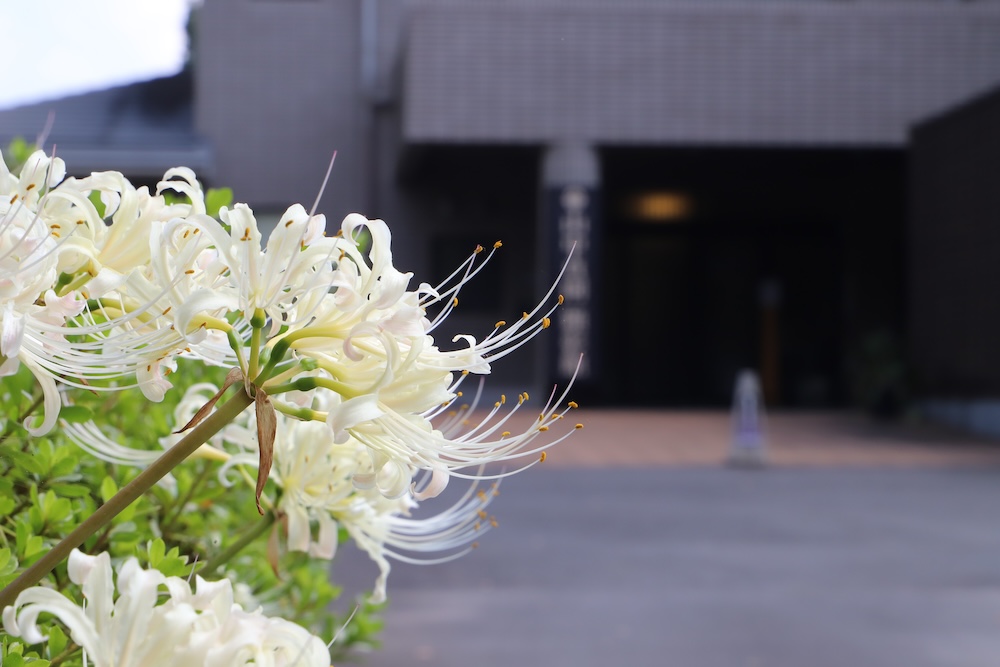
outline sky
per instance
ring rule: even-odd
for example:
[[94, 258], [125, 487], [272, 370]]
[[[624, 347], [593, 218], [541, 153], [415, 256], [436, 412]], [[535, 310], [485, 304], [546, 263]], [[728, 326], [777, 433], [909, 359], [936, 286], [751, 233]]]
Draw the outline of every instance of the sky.
[[187, 48], [185, 26], [190, 0], [0, 0], [0, 31], [5, 62], [0, 71], [0, 109], [61, 97], [176, 73], [183, 65]]

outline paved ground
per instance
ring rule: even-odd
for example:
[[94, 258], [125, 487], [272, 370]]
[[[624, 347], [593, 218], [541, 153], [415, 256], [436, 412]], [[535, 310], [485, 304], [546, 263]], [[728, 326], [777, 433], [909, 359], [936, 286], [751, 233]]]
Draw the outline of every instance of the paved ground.
[[[587, 426], [540, 467], [505, 482], [494, 508], [502, 526], [483, 537], [481, 548], [459, 561], [429, 568], [398, 564], [390, 578], [384, 649], [360, 660], [370, 667], [413, 665], [499, 667], [504, 666], [676, 665], [682, 667], [908, 667], [997, 665], [1000, 657], [1000, 446], [932, 429], [878, 425], [850, 416], [824, 414], [772, 416], [769, 427], [771, 467], [756, 472], [721, 467], [728, 447], [728, 423], [722, 413], [580, 412]], [[358, 556], [348, 553], [335, 567], [335, 578], [364, 586], [374, 576]]]

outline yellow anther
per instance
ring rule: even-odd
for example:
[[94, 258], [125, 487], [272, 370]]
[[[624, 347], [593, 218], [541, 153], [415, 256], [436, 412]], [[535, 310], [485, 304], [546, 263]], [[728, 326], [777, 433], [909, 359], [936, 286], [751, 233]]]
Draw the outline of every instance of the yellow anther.
[[187, 231], [186, 229], [183, 235], [182, 234], [182, 239], [185, 239], [190, 235], [191, 231], [189, 228]]
[[489, 519], [491, 527], [495, 528], [498, 527], [498, 522], [496, 518], [494, 517], [490, 517], [490, 519]]
[[19, 194], [15, 193], [12, 197], [10, 203], [11, 204], [15, 204], [19, 197]]
[[479, 531], [481, 529], [481, 525], [480, 522], [476, 521], [474, 525], [474, 529], [475, 531]]
[[571, 401], [567, 403], [569, 407], [575, 409], [579, 407], [578, 403], [574, 402], [576, 401]]
[[189, 269], [185, 271], [186, 276], [187, 275], [191, 275], [195, 273], [195, 270], [193, 269]]
[[478, 548], [479, 544], [478, 542], [474, 542], [469, 546], [473, 549], [474, 549]]
[[505, 394], [502, 394], [500, 398], [500, 402], [501, 404], [505, 404], [506, 400], [506, 398]]
[[479, 517], [479, 518], [484, 520], [488, 517], [487, 513], [483, 510], [479, 510], [477, 513]]
[[474, 252], [475, 254], [479, 254], [480, 253], [484, 250], [483, 246], [477, 244], [476, 248]]
[[523, 312], [522, 315], [522, 319], [527, 319], [529, 318], [529, 314], [527, 312]]
[[510, 437], [511, 433], [510, 431], [505, 431], [502, 433], [502, 437]]
[[545, 329], [549, 328], [551, 324], [551, 320], [547, 317], [542, 318], [542, 328]]
[[52, 234], [52, 236], [56, 238], [60, 238], [60, 236], [57, 232], [53, 231]]
[[458, 305], [458, 299], [457, 297], [453, 297], [452, 304], [453, 307], [457, 307]]
[[62, 227], [58, 224], [53, 224], [49, 226], [52, 229], [59, 229]]
[[36, 183], [32, 183], [27, 186], [26, 191], [29, 191], [36, 187]]
[[172, 308], [172, 306], [168, 306], [167, 308], [163, 310], [162, 315], [167, 315], [165, 314], [169, 313]]
[[495, 402], [495, 408], [499, 408], [501, 405], [499, 401]]
[[547, 458], [547, 452], [542, 451], [540, 455], [539, 462], [544, 462]]
[[563, 304], [565, 300], [563, 295], [561, 294], [559, 294], [557, 299], [557, 303], [560, 305], [562, 305]]
[[456, 410], [452, 410], [448, 412], [448, 416], [449, 416], [453, 417], [457, 415], [457, 411]]
[[502, 246], [502, 242], [499, 240], [495, 242], [493, 246], [494, 249], [498, 249]]
[[86, 221], [81, 219], [82, 220], [77, 220], [76, 223], [78, 225], [85, 225], [86, 223]]
[[529, 395], [527, 391], [526, 390], [523, 394], [524, 400], [528, 400], [529, 399]]
[[485, 502], [487, 498], [485, 491], [481, 490], [477, 491], [477, 496], [481, 501]]
[[464, 370], [460, 372], [463, 376], [467, 376], [470, 372], [469, 370]]
[[506, 321], [502, 320], [500, 320], [495, 323], [495, 328], [497, 328], [497, 329], [506, 325]]
[[574, 428], [578, 430], [583, 428], [585, 426], [581, 423], [577, 423]]
[[538, 431], [541, 432], [545, 432], [549, 430], [549, 427], [544, 425], [539, 427], [538, 426]]
[[456, 393], [456, 397], [460, 397], [463, 396], [463, 392], [459, 391]]
[[287, 228], [291, 226], [294, 222], [294, 219], [291, 219], [285, 223], [285, 227]]

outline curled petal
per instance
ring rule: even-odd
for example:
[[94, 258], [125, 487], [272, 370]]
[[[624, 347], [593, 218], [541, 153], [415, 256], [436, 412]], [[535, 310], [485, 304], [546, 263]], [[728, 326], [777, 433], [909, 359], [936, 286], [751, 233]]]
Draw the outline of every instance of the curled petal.
[[424, 488], [419, 491], [412, 489], [414, 500], [419, 501], [437, 497], [446, 487], [450, 478], [449, 473], [443, 468], [437, 467], [432, 470], [430, 481]]
[[31, 417], [25, 420], [24, 426], [33, 436], [39, 436], [48, 433], [56, 425], [62, 404], [61, 396], [53, 378], [42, 370], [34, 361], [25, 359], [24, 363], [36, 378], [43, 392], [43, 417], [36, 427], [29, 424]]
[[339, 404], [330, 409], [328, 413], [327, 422], [334, 434], [334, 442], [338, 444], [346, 443], [349, 437], [348, 430], [363, 422], [379, 418], [384, 413], [378, 405], [376, 396], [369, 394], [350, 399]]

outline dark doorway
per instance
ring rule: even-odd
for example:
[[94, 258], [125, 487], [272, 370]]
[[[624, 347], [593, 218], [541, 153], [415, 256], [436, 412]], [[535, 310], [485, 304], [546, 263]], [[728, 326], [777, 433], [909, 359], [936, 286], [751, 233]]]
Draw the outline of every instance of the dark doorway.
[[904, 161], [898, 151], [712, 150], [660, 150], [621, 148], [604, 151], [606, 248], [605, 253], [605, 374], [609, 402], [644, 405], [717, 406], [729, 403], [734, 379], [741, 368], [753, 368], [760, 373], [771, 405], [832, 406], [850, 402], [851, 349], [868, 331], [886, 327], [897, 332], [902, 322], [903, 194]]

